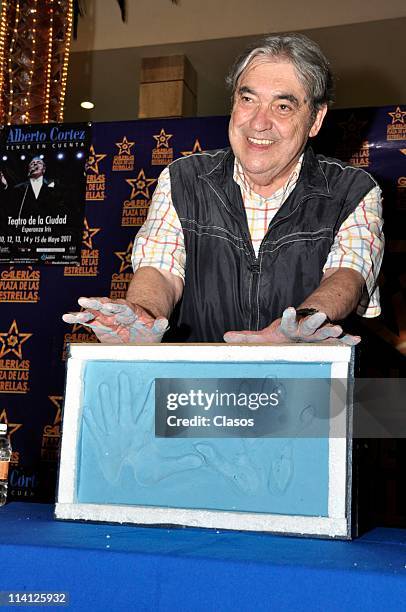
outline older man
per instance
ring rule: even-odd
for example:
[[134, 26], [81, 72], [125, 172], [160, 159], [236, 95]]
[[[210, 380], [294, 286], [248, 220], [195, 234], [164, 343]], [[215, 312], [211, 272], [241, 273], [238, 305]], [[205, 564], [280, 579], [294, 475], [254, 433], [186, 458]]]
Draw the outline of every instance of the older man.
[[[27, 172], [27, 180], [23, 182], [16, 184], [9, 194], [9, 202], [7, 211], [10, 216], [14, 218], [27, 218], [31, 215], [61, 214], [67, 212], [64, 207], [63, 194], [59, 186], [54, 179], [45, 178], [46, 166], [44, 161], [40, 156], [35, 156], [29, 161]], [[8, 184], [6, 179], [2, 173], [0, 173], [0, 181], [3, 189], [8, 189]]]
[[134, 247], [134, 276], [125, 300], [112, 301], [105, 298], [82, 298], [78, 301], [87, 311], [63, 316], [65, 321], [87, 323], [102, 341], [119, 342], [158, 342], [165, 333], [169, 317], [172, 337], [185, 341], [236, 342], [339, 341], [355, 345], [361, 338], [345, 334], [338, 322], [356, 310], [365, 317], [380, 314], [376, 284], [383, 248], [380, 189], [370, 175], [336, 160], [314, 155], [307, 141], [319, 132], [332, 96], [332, 80], [327, 61], [316, 44], [302, 35], [271, 35], [242, 55], [235, 65], [229, 79], [233, 92], [233, 105], [229, 129], [230, 149], [204, 153], [177, 160], [161, 173], [145, 225], [139, 231]]

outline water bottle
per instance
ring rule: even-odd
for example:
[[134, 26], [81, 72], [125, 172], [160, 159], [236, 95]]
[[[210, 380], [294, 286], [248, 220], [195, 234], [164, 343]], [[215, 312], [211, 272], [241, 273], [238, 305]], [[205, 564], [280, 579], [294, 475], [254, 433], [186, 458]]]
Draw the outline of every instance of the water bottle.
[[0, 423], [0, 506], [4, 505], [7, 499], [8, 477], [8, 473], [10, 460], [12, 451], [11, 446], [9, 439], [7, 435], [7, 424]]

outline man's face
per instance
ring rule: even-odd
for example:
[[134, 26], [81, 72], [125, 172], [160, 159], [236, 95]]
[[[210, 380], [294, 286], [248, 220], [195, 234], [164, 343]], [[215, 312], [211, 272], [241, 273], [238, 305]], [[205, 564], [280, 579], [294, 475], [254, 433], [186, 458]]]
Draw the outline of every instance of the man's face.
[[45, 166], [44, 162], [40, 159], [34, 159], [29, 163], [28, 170], [28, 176], [31, 178], [38, 178], [44, 174], [45, 172]]
[[229, 137], [232, 149], [239, 160], [252, 187], [264, 196], [269, 195], [284, 184], [300, 157], [309, 136], [314, 136], [319, 132], [326, 110], [326, 106], [318, 111], [315, 120], [311, 116], [311, 107], [303, 86], [298, 79], [294, 66], [289, 61], [276, 61], [266, 58], [255, 58], [242, 73], [237, 84], [229, 127]]

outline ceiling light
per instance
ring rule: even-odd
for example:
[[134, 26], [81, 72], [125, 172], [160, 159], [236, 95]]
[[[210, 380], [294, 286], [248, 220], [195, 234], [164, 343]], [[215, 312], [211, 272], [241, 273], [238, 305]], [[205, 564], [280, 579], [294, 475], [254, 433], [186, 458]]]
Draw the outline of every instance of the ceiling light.
[[82, 101], [80, 104], [81, 107], [88, 110], [93, 109], [95, 105], [92, 102], [88, 101]]

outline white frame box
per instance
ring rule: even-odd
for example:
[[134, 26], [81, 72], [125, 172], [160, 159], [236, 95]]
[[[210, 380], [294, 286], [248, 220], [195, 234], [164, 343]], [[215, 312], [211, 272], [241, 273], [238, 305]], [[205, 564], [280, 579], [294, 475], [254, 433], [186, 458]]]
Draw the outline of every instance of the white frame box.
[[[351, 434], [352, 412], [352, 388], [353, 372], [351, 348], [338, 344], [332, 345], [297, 344], [273, 346], [268, 345], [186, 344], [132, 345], [72, 344], [67, 365], [67, 377], [64, 407], [59, 479], [55, 515], [57, 519], [99, 521], [156, 525], [176, 525], [222, 529], [244, 530], [349, 539], [351, 535], [351, 467], [352, 445]], [[328, 509], [324, 516], [316, 515], [284, 514], [272, 512], [237, 511], [200, 508], [187, 508], [152, 505], [109, 503], [84, 503], [78, 501], [77, 492], [81, 431], [83, 424], [83, 403], [87, 364], [111, 362], [123, 364], [161, 364], [155, 378], [163, 377], [162, 362], [168, 364], [226, 364], [239, 370], [244, 364], [283, 364], [284, 368], [296, 363], [304, 367], [313, 364], [329, 364], [331, 379], [339, 379], [341, 384], [345, 386], [346, 399], [339, 409], [333, 403], [337, 401], [331, 393], [329, 410], [335, 429], [339, 419], [344, 435], [334, 435], [330, 424], [328, 440]], [[219, 488], [223, 481], [219, 478]]]

